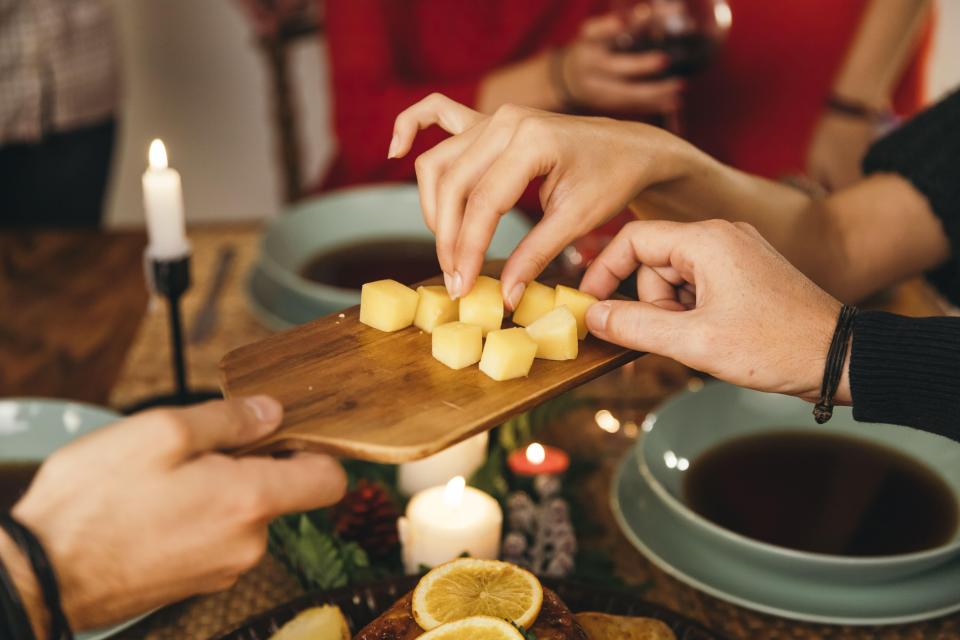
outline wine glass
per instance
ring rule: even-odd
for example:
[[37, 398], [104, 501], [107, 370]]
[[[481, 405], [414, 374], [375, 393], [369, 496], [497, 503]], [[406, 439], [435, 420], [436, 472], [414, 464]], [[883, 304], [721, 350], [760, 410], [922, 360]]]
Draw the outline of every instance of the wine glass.
[[[668, 54], [670, 62], [662, 76], [679, 76], [688, 77], [705, 69], [724, 41], [732, 23], [732, 12], [728, 0], [615, 0], [614, 10], [620, 15], [625, 27], [614, 41], [613, 46], [617, 51], [632, 52], [659, 50]], [[679, 117], [674, 111], [665, 115], [665, 128], [679, 135]]]

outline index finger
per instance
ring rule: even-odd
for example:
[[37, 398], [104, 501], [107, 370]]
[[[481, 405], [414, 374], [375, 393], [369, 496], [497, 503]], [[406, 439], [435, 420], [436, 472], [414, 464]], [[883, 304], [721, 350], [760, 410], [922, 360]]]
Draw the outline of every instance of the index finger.
[[662, 267], [672, 266], [682, 273], [689, 267], [683, 257], [684, 239], [688, 236], [689, 224], [665, 221], [636, 221], [625, 225], [588, 268], [581, 282], [581, 290], [600, 299], [607, 299], [621, 282], [641, 266]]
[[[268, 396], [251, 396], [253, 397], [208, 402], [184, 409], [159, 409], [145, 412], [134, 416], [112, 433], [120, 432], [144, 442], [149, 442], [153, 452], [165, 461], [176, 463], [205, 452], [239, 447], [264, 437], [276, 429], [282, 420], [283, 408], [281, 404]], [[116, 450], [123, 450], [116, 439]]]
[[387, 158], [401, 158], [410, 151], [418, 131], [436, 124], [449, 133], [455, 135], [460, 134], [485, 118], [484, 115], [439, 93], [433, 93], [402, 111], [395, 119], [393, 134]]

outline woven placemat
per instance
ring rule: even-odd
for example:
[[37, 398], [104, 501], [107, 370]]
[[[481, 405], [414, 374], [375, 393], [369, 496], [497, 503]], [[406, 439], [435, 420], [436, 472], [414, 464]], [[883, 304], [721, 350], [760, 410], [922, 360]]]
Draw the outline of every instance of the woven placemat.
[[[612, 410], [624, 420], [624, 428], [614, 436], [583, 424], [592, 424], [592, 414], [583, 410], [573, 412], [550, 436], [557, 443], [601, 463], [583, 488], [586, 504], [592, 506], [592, 518], [599, 525], [598, 532], [583, 543], [611, 550], [621, 576], [629, 584], [647, 584], [645, 598], [695, 619], [732, 638], [785, 639], [810, 640], [818, 638], [905, 640], [960, 638], [960, 615], [913, 625], [882, 627], [844, 627], [799, 623], [746, 610], [698, 592], [658, 570], [636, 551], [619, 531], [608, 505], [609, 488], [618, 459], [640, 432], [638, 426], [647, 412], [671, 393], [689, 384], [699, 384], [683, 366], [666, 359], [648, 356], [579, 390]], [[224, 353], [238, 346], [264, 338], [270, 333], [258, 324], [246, 308], [242, 283], [257, 254], [258, 231], [252, 227], [192, 229], [194, 285], [183, 301], [187, 327], [203, 298], [220, 249], [229, 245], [236, 251], [236, 262], [221, 300], [219, 320], [214, 336], [204, 344], [190, 346], [187, 358], [193, 388], [217, 388], [218, 381], [217, 364]], [[277, 562], [268, 557], [226, 592], [196, 598], [165, 608], [115, 637], [125, 640], [201, 640], [231, 627], [248, 617], [278, 605], [303, 593], [297, 583]], [[166, 311], [158, 300], [146, 315], [111, 398], [113, 406], [125, 407], [147, 396], [170, 391], [171, 380]], [[937, 312], [924, 305], [929, 299], [924, 291], [913, 285], [893, 294], [884, 306], [915, 315]]]

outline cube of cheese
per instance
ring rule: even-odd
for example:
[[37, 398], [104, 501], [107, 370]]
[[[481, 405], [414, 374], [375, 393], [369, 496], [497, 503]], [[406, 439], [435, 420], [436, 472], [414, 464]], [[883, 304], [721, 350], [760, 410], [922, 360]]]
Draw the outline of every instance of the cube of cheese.
[[459, 320], [464, 323], [471, 324], [481, 327], [485, 336], [489, 331], [500, 330], [503, 321], [504, 309], [500, 281], [486, 276], [479, 276], [472, 290], [460, 299], [459, 312]]
[[533, 280], [528, 284], [524, 293], [512, 316], [513, 323], [520, 326], [529, 326], [535, 321], [555, 308], [555, 293], [554, 289]]
[[599, 302], [594, 296], [584, 293], [576, 289], [562, 285], [557, 285], [555, 295], [555, 307], [566, 306], [571, 311], [576, 319], [578, 328], [578, 338], [581, 340], [585, 338], [588, 332], [585, 320], [585, 315], [588, 308], [593, 304]]
[[392, 332], [410, 326], [413, 322], [417, 309], [419, 298], [416, 292], [404, 285], [394, 280], [386, 279], [363, 284], [361, 289], [360, 322], [367, 325], [385, 332]]
[[458, 301], [450, 298], [445, 287], [441, 286], [420, 286], [417, 290], [419, 300], [413, 325], [430, 334], [435, 327], [457, 320], [459, 311]]
[[432, 333], [432, 354], [435, 359], [453, 369], [460, 369], [477, 363], [481, 358], [483, 344], [482, 331], [480, 327], [459, 322], [452, 322], [436, 326]]
[[578, 327], [576, 319], [570, 310], [565, 305], [554, 309], [534, 322], [526, 328], [527, 333], [537, 344], [536, 358], [554, 360], [566, 360], [575, 359], [578, 354]]
[[499, 381], [527, 376], [533, 363], [537, 350], [537, 344], [527, 333], [525, 329], [517, 327], [508, 329], [491, 331], [487, 336], [479, 366], [480, 370], [493, 379]]

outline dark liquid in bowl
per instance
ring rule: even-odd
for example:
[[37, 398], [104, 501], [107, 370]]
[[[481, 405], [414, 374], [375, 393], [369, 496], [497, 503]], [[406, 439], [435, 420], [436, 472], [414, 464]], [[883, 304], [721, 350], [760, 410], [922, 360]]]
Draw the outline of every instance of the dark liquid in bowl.
[[889, 448], [848, 437], [790, 431], [739, 438], [711, 449], [692, 461], [683, 481], [686, 502], [694, 511], [723, 527], [758, 540], [798, 550], [848, 556], [880, 556], [920, 551], [938, 546], [952, 539], [958, 527], [958, 501], [945, 480], [924, 465]]
[[31, 462], [2, 462], [0, 466], [0, 513], [9, 511], [25, 492], [33, 478], [38, 468], [38, 464]]
[[311, 258], [301, 270], [301, 275], [308, 280], [335, 287], [359, 290], [364, 283], [384, 279], [393, 279], [405, 284], [410, 285], [438, 275], [440, 271], [434, 242], [429, 240], [396, 238], [392, 239], [377, 239], [346, 245], [320, 253]]

